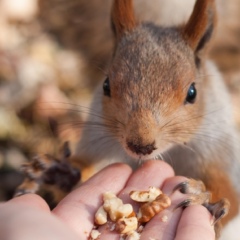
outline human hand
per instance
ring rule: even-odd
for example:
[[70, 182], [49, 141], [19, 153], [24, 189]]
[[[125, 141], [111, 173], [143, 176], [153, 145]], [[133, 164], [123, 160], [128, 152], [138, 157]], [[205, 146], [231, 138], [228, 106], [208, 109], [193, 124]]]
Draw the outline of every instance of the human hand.
[[[51, 212], [43, 199], [36, 195], [31, 194], [18, 197], [0, 205], [0, 239], [12, 240], [45, 239], [72, 240], [87, 239], [93, 225], [95, 213], [102, 203], [102, 193], [109, 191], [115, 193], [126, 203], [130, 201], [128, 193], [133, 190], [142, 190], [146, 189], [150, 186], [160, 187], [165, 194], [171, 194], [173, 188], [180, 182], [186, 180], [182, 177], [175, 177], [172, 168], [164, 162], [158, 161], [148, 161], [133, 174], [129, 166], [122, 164], [116, 164], [109, 166], [98, 173], [64, 198], [52, 212]], [[172, 207], [163, 211], [154, 217], [145, 227], [141, 235], [141, 239], [188, 240], [197, 239], [215, 240], [214, 228], [211, 224], [211, 217], [208, 211], [202, 206], [190, 206], [183, 211], [179, 209], [173, 211], [174, 205], [178, 204], [182, 199], [182, 195], [177, 192], [171, 195], [172, 203]], [[114, 232], [110, 232], [106, 227], [101, 227], [101, 239], [107, 240], [119, 239], [119, 235]], [[169, 217], [167, 222], [160, 221], [163, 215]]]

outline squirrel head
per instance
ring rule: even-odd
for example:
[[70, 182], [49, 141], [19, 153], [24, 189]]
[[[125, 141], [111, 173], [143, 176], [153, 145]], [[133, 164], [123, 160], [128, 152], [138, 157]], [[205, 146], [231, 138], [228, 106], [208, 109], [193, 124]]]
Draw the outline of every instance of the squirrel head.
[[174, 144], [182, 144], [190, 141], [199, 128], [203, 117], [205, 105], [204, 98], [204, 89], [208, 83], [204, 72], [204, 61], [206, 49], [214, 29], [216, 14], [214, 0], [197, 0], [193, 11], [188, 22], [183, 26], [166, 28], [149, 23], [139, 23], [135, 18], [132, 0], [115, 0], [112, 9], [112, 25], [116, 38], [116, 46], [111, 65], [108, 72], [108, 76], [103, 84], [103, 110], [108, 119], [116, 120], [116, 126], [111, 127], [111, 131], [119, 141], [128, 154], [138, 159], [149, 159], [155, 157], [169, 148]]

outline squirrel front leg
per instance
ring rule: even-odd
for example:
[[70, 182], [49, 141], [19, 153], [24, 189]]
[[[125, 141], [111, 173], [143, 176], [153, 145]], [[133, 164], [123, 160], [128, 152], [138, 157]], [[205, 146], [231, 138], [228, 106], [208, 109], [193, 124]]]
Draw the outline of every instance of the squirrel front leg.
[[230, 208], [228, 214], [221, 221], [222, 224], [225, 225], [238, 214], [239, 203], [238, 199], [238, 195], [227, 173], [222, 169], [215, 165], [209, 165], [206, 173], [203, 177], [203, 181], [205, 185], [207, 190], [211, 192], [212, 195], [211, 200], [213, 202], [219, 201], [220, 199], [225, 198], [229, 200], [230, 204]]
[[174, 191], [179, 189], [181, 193], [187, 194], [187, 199], [179, 203], [177, 207], [185, 207], [197, 204], [201, 204], [207, 208], [213, 217], [213, 224], [215, 225], [216, 239], [219, 238], [222, 226], [224, 226], [238, 214], [239, 202], [237, 193], [229, 178], [228, 174], [222, 169], [216, 165], [212, 164], [207, 166], [207, 171], [205, 170], [201, 177], [201, 181], [190, 179], [177, 185], [174, 189]]

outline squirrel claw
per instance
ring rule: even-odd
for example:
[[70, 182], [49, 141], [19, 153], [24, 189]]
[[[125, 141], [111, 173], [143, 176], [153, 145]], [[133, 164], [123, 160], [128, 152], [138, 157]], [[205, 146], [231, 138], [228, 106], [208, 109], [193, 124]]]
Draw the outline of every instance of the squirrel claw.
[[224, 198], [219, 201], [215, 203], [204, 203], [203, 206], [207, 208], [210, 213], [212, 214], [213, 218], [212, 226], [213, 224], [214, 226], [217, 222], [228, 214], [230, 206], [230, 202], [226, 199]]
[[187, 191], [189, 183], [188, 181], [184, 181], [186, 182], [182, 182], [175, 186], [172, 192], [174, 192], [178, 190], [182, 193], [184, 194], [188, 192]]
[[189, 179], [185, 181], [180, 183], [174, 187], [173, 192], [177, 191], [178, 189], [181, 193], [186, 194], [199, 194], [206, 191], [206, 188], [203, 182], [199, 180]]
[[192, 179], [183, 182], [174, 187], [173, 192], [177, 191], [178, 190], [182, 193], [187, 195], [187, 199], [184, 200], [178, 204], [175, 208], [175, 209], [180, 208], [185, 208], [192, 205], [196, 205], [199, 204], [204, 206], [211, 214], [213, 218], [212, 225], [214, 225], [216, 236], [219, 236], [221, 229], [221, 223], [218, 221], [220, 220], [228, 214], [230, 206], [230, 204], [228, 200], [224, 198], [219, 201], [214, 203], [210, 203], [211, 197], [211, 193], [207, 191], [205, 186], [203, 182]]
[[179, 208], [185, 208], [191, 205], [191, 199], [185, 199], [185, 200], [181, 202], [174, 208], [175, 210]]
[[177, 208], [182, 207], [184, 208], [192, 205], [196, 205], [200, 204], [201, 205], [208, 204], [211, 196], [210, 192], [206, 191], [204, 192], [202, 192], [198, 194], [188, 194], [188, 198], [181, 202], [175, 207]]
[[180, 207], [187, 207], [191, 205], [201, 204], [201, 205], [209, 203], [211, 196], [210, 192], [206, 191], [206, 188], [203, 182], [198, 180], [191, 179], [187, 179], [189, 180], [180, 183], [176, 186], [174, 187], [173, 192], [177, 191], [178, 189], [181, 193], [189, 195], [188, 196], [188, 198], [178, 204], [175, 209], [179, 208]]

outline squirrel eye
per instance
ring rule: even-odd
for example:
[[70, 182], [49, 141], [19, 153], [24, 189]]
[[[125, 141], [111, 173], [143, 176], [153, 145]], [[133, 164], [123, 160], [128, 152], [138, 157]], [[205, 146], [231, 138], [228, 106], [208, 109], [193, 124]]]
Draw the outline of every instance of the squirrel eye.
[[188, 90], [187, 96], [186, 99], [186, 103], [191, 103], [192, 105], [195, 101], [197, 95], [197, 91], [195, 87], [195, 83], [192, 83]]
[[104, 95], [110, 97], [111, 96], [110, 87], [109, 78], [107, 77], [103, 84], [103, 87]]

